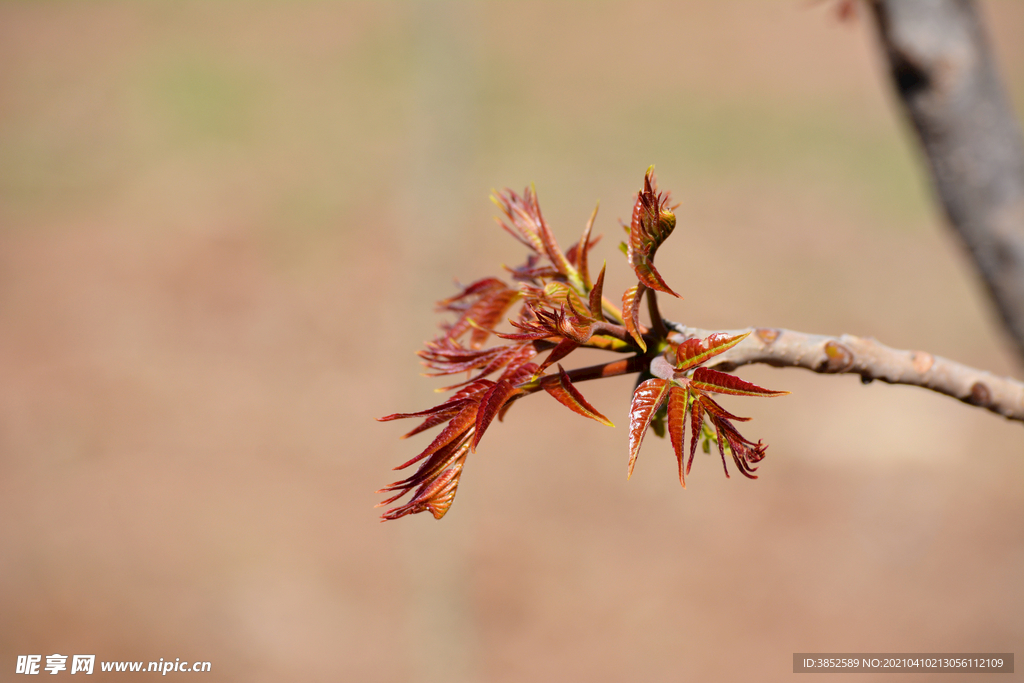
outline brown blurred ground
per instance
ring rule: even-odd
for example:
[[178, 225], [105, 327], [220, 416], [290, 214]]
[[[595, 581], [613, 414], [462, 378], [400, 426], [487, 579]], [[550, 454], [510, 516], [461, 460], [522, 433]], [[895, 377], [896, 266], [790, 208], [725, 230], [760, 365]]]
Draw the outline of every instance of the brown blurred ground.
[[[629, 284], [614, 242], [648, 163], [680, 201], [680, 228], [659, 254], [659, 269], [686, 300], [666, 305], [670, 317], [704, 327], [772, 324], [822, 333], [853, 332], [1019, 376], [977, 284], [936, 214], [875, 59], [869, 24], [839, 25], [826, 6], [797, 3], [3, 3], [0, 19], [0, 673], [8, 681], [18, 654], [96, 654], [99, 660], [208, 659], [211, 681], [788, 680], [794, 651], [1019, 651], [1024, 638], [1024, 433], [1019, 426], [924, 391], [762, 368], [745, 369], [743, 377], [794, 393], [773, 401], [733, 401], [726, 406], [755, 418], [746, 431], [772, 444], [758, 481], [725, 480], [715, 459], [698, 458], [687, 492], [678, 489], [669, 444], [649, 439], [632, 480], [626, 483], [625, 419], [631, 379], [585, 387], [589, 400], [621, 426], [609, 431], [538, 397], [517, 407], [473, 456], [449, 517], [378, 524], [375, 492], [418, 447], [372, 417], [428, 406], [435, 398], [412, 353], [435, 329], [431, 302], [523, 254], [490, 220], [489, 188], [534, 183], [563, 244], [575, 238], [596, 199], [613, 292]], [[1024, 99], [1024, 8], [1015, 2], [984, 5], [1007, 82], [1019, 108]]]

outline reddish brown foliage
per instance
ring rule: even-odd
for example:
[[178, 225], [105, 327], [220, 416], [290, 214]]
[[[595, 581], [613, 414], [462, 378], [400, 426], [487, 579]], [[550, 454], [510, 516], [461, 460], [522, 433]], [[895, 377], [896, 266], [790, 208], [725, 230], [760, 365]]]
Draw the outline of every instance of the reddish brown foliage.
[[[679, 465], [680, 482], [684, 482], [683, 453], [685, 423], [690, 415], [691, 434], [689, 470], [699, 437], [716, 442], [724, 463], [727, 449], [741, 473], [752, 478], [756, 463], [764, 457], [765, 445], [748, 441], [738, 433], [731, 421], [747, 419], [732, 415], [710, 398], [709, 393], [767, 396], [782, 395], [701, 365], [744, 339], [716, 333], [705, 339], [671, 340], [657, 310], [656, 291], [675, 295], [653, 265], [656, 250], [675, 229], [676, 221], [667, 193], [659, 193], [653, 171], [649, 169], [634, 205], [626, 243], [621, 246], [639, 282], [624, 292], [622, 312], [603, 297], [604, 266], [593, 283], [587, 257], [597, 240], [590, 237], [597, 210], [589, 217], [580, 240], [564, 253], [542, 215], [535, 190], [528, 188], [520, 195], [508, 189], [492, 197], [504, 216], [498, 223], [529, 250], [525, 264], [509, 269], [515, 286], [496, 278], [479, 279], [438, 304], [439, 310], [456, 314], [454, 322], [441, 324], [441, 334], [417, 353], [433, 376], [467, 373], [467, 378], [443, 390], [457, 392], [437, 406], [418, 412], [387, 415], [379, 420], [423, 418], [405, 437], [445, 424], [442, 430], [422, 452], [396, 469], [420, 463], [415, 473], [380, 490], [392, 495], [379, 505], [390, 505], [409, 493], [410, 500], [383, 513], [386, 520], [429, 510], [438, 519], [448, 511], [454, 499], [467, 455], [475, 450], [494, 419], [501, 420], [516, 400], [542, 389], [575, 413], [612, 427], [612, 423], [580, 394], [574, 382], [636, 372], [652, 377], [637, 386], [630, 413], [630, 453], [628, 471], [631, 475], [646, 428], [666, 422]], [[581, 346], [632, 355], [628, 360], [565, 371], [560, 362]], [[648, 329], [639, 324], [641, 301], [647, 292], [652, 325]], [[509, 321], [513, 331], [495, 330], [516, 304], [519, 312]], [[485, 346], [492, 336], [506, 343]], [[534, 358], [546, 354], [538, 364]]]

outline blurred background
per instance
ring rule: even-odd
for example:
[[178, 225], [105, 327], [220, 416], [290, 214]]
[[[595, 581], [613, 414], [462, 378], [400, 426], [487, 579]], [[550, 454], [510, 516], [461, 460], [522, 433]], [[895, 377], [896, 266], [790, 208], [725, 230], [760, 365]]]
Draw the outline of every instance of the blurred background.
[[[437, 331], [433, 302], [524, 257], [522, 248], [495, 225], [489, 190], [535, 183], [546, 215], [564, 247], [574, 242], [598, 199], [596, 262], [607, 259], [613, 296], [632, 283], [616, 243], [648, 164], [678, 202], [679, 228], [658, 254], [659, 270], [685, 300], [662, 302], [668, 318], [706, 328], [774, 326], [827, 334], [852, 333], [1021, 377], [987, 299], [935, 208], [914, 146], [892, 100], [868, 18], [841, 23], [830, 3], [778, 2], [3, 2], [0, 14], [0, 669], [7, 680], [19, 655], [96, 654], [98, 660], [206, 660], [209, 681], [786, 680], [794, 652], [1019, 652], [1024, 634], [1024, 429], [927, 391], [762, 367], [741, 368], [741, 377], [793, 395], [773, 400], [726, 400], [726, 408], [754, 418], [743, 433], [771, 444], [758, 481], [724, 477], [717, 458], [698, 455], [685, 492], [679, 488], [670, 444], [650, 436], [628, 484], [626, 418], [633, 378], [584, 385], [586, 398], [620, 426], [612, 430], [574, 415], [542, 395], [516, 406], [469, 460], [456, 503], [441, 523], [425, 515], [380, 525], [376, 490], [398, 478], [391, 468], [423, 449], [428, 439], [398, 440], [410, 425], [376, 423], [378, 415], [426, 408], [438, 400], [413, 353]], [[981, 5], [1016, 111], [1024, 110], [1024, 4], [1005, 1]]]

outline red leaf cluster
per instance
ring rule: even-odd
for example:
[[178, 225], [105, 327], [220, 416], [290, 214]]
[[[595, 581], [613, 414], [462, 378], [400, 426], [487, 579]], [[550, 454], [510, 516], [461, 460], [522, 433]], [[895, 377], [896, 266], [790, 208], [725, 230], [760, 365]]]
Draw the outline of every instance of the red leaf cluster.
[[669, 203], [670, 199], [669, 193], [659, 193], [652, 166], [646, 173], [643, 188], [638, 194], [633, 209], [631, 222], [628, 228], [628, 242], [625, 247], [628, 262], [638, 278], [638, 283], [624, 292], [622, 300], [625, 328], [643, 351], [647, 350], [639, 320], [640, 308], [644, 293], [649, 289], [659, 291], [679, 297], [666, 283], [655, 267], [653, 261], [657, 249], [674, 230], [676, 223], [676, 218]]
[[[663, 405], [683, 482], [683, 431], [688, 414], [691, 427], [690, 463], [706, 419], [712, 427], [724, 463], [726, 446], [741, 472], [750, 477], [766, 447], [747, 441], [730, 422], [746, 420], [727, 413], [708, 394], [779, 395], [722, 372], [699, 366], [743, 339], [719, 335], [672, 344], [650, 292], [651, 329], [640, 326], [640, 302], [648, 289], [675, 295], [653, 265], [654, 253], [675, 228], [676, 220], [667, 194], [659, 193], [653, 171], [649, 169], [634, 206], [625, 253], [639, 281], [622, 295], [622, 312], [603, 297], [605, 267], [592, 282], [588, 263], [589, 253], [598, 240], [590, 238], [597, 208], [586, 223], [580, 240], [563, 253], [543, 216], [533, 187], [519, 194], [507, 189], [492, 196], [502, 215], [498, 224], [528, 249], [526, 263], [510, 269], [513, 285], [494, 277], [477, 280], [438, 304], [438, 310], [453, 315], [455, 320], [441, 324], [441, 333], [418, 353], [430, 377], [466, 374], [465, 378], [441, 390], [456, 392], [440, 404], [420, 412], [391, 414], [379, 420], [422, 419], [403, 439], [439, 426], [441, 430], [424, 450], [396, 470], [418, 465], [414, 473], [380, 490], [390, 496], [379, 505], [388, 507], [408, 495], [409, 499], [381, 515], [386, 520], [427, 511], [440, 519], [453, 503], [466, 460], [496, 418], [499, 422], [517, 399], [542, 390], [577, 414], [611, 426], [611, 422], [581, 395], [574, 382], [647, 370], [656, 376], [638, 386], [630, 413], [630, 474], [633, 468], [643, 436]], [[560, 362], [581, 346], [632, 355], [629, 359], [565, 371]], [[509, 320], [513, 331], [496, 330], [518, 304], [518, 313]]]
[[[666, 364], [651, 366], [652, 373], [669, 367], [664, 377], [655, 377], [642, 382], [635, 391], [630, 412], [630, 453], [627, 476], [631, 476], [645, 433], [659, 410], [665, 405], [668, 431], [677, 460], [680, 482], [685, 489], [685, 474], [689, 474], [698, 441], [703, 432], [705, 419], [711, 424], [727, 478], [729, 474], [725, 458], [727, 447], [738, 470], [749, 478], [755, 478], [756, 463], [764, 458], [766, 446], [759, 441], [756, 445], [741, 435], [731, 422], [750, 420], [729, 413], [710, 397], [711, 393], [771, 397], [790, 393], [765, 389], [730, 374], [701, 366], [706, 362], [742, 341], [748, 334], [733, 336], [717, 333], [704, 339], [692, 338], [669, 348], [665, 354]], [[684, 472], [684, 432], [689, 420], [691, 433], [689, 455]]]
[[654, 266], [653, 261], [656, 250], [674, 230], [677, 220], [669, 205], [669, 193], [658, 193], [657, 184], [651, 167], [645, 175], [643, 191], [639, 192], [634, 206], [629, 232], [627, 257], [641, 284], [648, 288], [664, 292], [677, 297], [680, 296], [670, 289]]
[[[458, 393], [435, 407], [415, 413], [400, 413], [378, 418], [382, 421], [409, 418], [423, 419], [405, 438], [445, 424], [439, 435], [419, 455], [395, 469], [404, 469], [420, 462], [417, 472], [380, 490], [392, 495], [380, 504], [388, 506], [409, 493], [410, 500], [383, 513], [386, 520], [426, 511], [440, 519], [452, 505], [467, 455], [476, 449], [483, 435], [496, 417], [500, 421], [515, 399], [542, 389], [575, 413], [611, 426], [611, 422], [590, 404], [575, 387], [569, 374], [558, 364], [556, 374], [545, 374], [548, 369], [582, 346], [623, 351], [631, 348], [607, 317], [620, 318], [618, 312], [603, 301], [604, 268], [594, 283], [590, 278], [587, 255], [597, 240], [590, 238], [596, 209], [585, 226], [581, 239], [566, 253], [562, 251], [542, 215], [534, 189], [528, 188], [520, 195], [508, 189], [493, 196], [503, 215], [500, 225], [528, 249], [527, 263], [509, 270], [519, 286], [513, 287], [498, 278], [484, 278], [462, 288], [460, 292], [438, 303], [439, 311], [455, 314], [455, 321], [441, 324], [442, 333], [418, 352], [431, 377], [467, 373], [467, 379], [442, 389]], [[521, 305], [518, 316], [510, 321], [516, 332], [499, 332], [495, 329], [517, 303]], [[492, 335], [506, 343], [485, 348]], [[539, 365], [532, 360], [545, 351], [547, 355]]]

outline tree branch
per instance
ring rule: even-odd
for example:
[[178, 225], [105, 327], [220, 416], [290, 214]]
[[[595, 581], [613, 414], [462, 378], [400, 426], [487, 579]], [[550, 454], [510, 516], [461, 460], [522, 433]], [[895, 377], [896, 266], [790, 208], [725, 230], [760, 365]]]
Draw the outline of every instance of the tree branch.
[[1024, 144], [1012, 110], [1003, 91], [975, 4], [970, 0], [874, 0], [870, 3], [895, 89], [922, 146], [930, 172], [932, 183], [949, 221], [972, 258], [1015, 345], [1019, 358], [1024, 360]]
[[[729, 336], [752, 331], [750, 336], [734, 347], [710, 361], [708, 365], [727, 371], [745, 365], [759, 363], [780, 367], [798, 367], [826, 374], [859, 374], [865, 384], [877, 379], [887, 383], [922, 387], [957, 399], [974, 406], [985, 408], [1009, 419], [1024, 422], [1024, 382], [976, 369], [924, 352], [892, 349], [872, 339], [846, 335], [834, 337], [770, 328], [747, 328], [725, 331]], [[705, 337], [713, 332], [666, 321], [666, 325], [684, 338]]]

